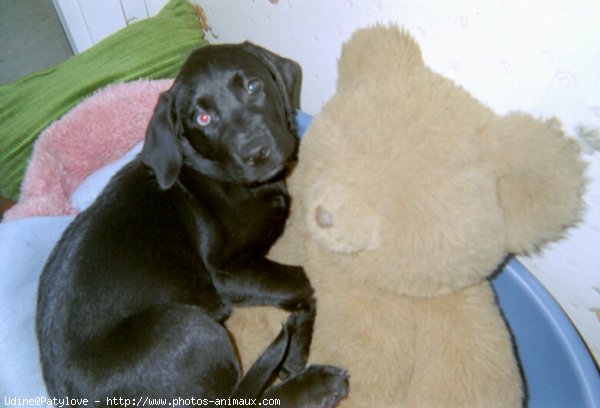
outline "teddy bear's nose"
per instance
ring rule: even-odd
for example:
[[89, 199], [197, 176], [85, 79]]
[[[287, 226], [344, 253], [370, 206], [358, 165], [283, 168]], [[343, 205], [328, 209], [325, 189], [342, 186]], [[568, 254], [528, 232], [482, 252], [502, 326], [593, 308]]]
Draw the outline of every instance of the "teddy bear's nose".
[[319, 227], [324, 228], [329, 228], [333, 226], [334, 225], [333, 218], [332, 214], [321, 206], [319, 205], [316, 210], [316, 222]]

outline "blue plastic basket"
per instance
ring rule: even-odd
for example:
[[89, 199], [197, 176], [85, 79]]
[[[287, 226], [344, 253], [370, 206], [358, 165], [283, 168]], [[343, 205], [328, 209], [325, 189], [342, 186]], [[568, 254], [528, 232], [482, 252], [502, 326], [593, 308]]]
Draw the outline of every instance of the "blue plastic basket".
[[[600, 375], [592, 357], [573, 325], [560, 307], [553, 298], [522, 264], [513, 259], [491, 280], [501, 308], [512, 332], [526, 381], [529, 408], [600, 408]], [[297, 118], [299, 134], [303, 134], [313, 118], [300, 111]]]
[[521, 263], [514, 259], [491, 281], [498, 296], [499, 303], [513, 334], [526, 380], [529, 398], [529, 407], [600, 407], [600, 375], [592, 357], [575, 328], [555, 300], [537, 280]]

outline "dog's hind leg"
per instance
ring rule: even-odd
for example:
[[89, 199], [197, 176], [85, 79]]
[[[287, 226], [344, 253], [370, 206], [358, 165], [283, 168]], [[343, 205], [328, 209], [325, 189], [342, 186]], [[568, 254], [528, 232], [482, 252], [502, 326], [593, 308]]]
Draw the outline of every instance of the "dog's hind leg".
[[223, 326], [209, 317], [198, 307], [189, 305], [169, 304], [147, 309], [124, 320], [108, 333], [85, 345], [77, 356], [77, 370], [69, 372], [70, 384], [78, 384], [77, 390], [71, 388], [70, 394], [103, 402], [115, 397], [138, 399], [148, 397], [169, 399], [166, 406], [185, 405], [177, 402], [192, 398], [228, 398], [241, 378], [239, 362], [229, 334]]
[[269, 380], [273, 379], [277, 368], [282, 365], [294, 334], [302, 323], [297, 315], [292, 314], [288, 318], [284, 327], [278, 336], [250, 368], [233, 393], [233, 398], [250, 398], [275, 399], [279, 400], [282, 406], [289, 408], [333, 408], [348, 394], [348, 375], [344, 370], [331, 366], [313, 365], [262, 392]]
[[271, 380], [275, 377], [276, 373], [282, 364], [288, 349], [291, 335], [295, 328], [290, 325], [292, 319], [288, 319], [288, 321], [277, 337], [250, 368], [236, 387], [232, 395], [235, 398], [258, 398]]

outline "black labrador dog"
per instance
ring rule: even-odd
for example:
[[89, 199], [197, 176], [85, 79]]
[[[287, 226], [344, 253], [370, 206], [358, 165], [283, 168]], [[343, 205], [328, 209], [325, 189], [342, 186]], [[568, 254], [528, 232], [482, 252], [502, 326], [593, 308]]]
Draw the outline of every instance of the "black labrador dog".
[[[170, 89], [161, 95], [148, 128], [141, 154], [116, 174], [92, 206], [74, 219], [51, 254], [40, 279], [37, 314], [37, 331], [44, 377], [51, 397], [87, 398], [94, 406], [111, 405], [111, 398], [129, 398], [134, 402], [146, 397], [170, 398], [164, 406], [185, 405], [188, 398], [280, 398], [283, 407], [334, 407], [348, 392], [347, 372], [331, 366], [306, 366], [316, 309], [312, 286], [301, 267], [284, 265], [270, 261], [264, 256], [283, 229], [290, 205], [284, 179], [290, 165], [295, 159], [298, 145], [294, 117], [298, 106], [301, 70], [298, 64], [250, 43], [237, 44], [208, 46], [192, 52]], [[243, 377], [235, 347], [223, 324], [235, 306], [268, 305], [292, 311], [280, 334]], [[271, 385], [277, 373], [283, 381]]]

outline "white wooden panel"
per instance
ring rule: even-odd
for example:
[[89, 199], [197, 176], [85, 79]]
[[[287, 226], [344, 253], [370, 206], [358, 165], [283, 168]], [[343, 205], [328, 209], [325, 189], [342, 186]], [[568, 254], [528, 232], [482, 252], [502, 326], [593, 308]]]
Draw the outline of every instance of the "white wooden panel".
[[64, 30], [74, 53], [79, 53], [93, 45], [93, 41], [88, 30], [85, 20], [80, 8], [77, 0], [53, 0], [53, 3]]
[[102, 39], [124, 27], [127, 26], [120, 0], [79, 0], [79, 5], [81, 9], [93, 42], [96, 43]]
[[169, 0], [52, 0], [74, 53], [79, 53], [92, 46], [109, 35], [130, 24], [157, 14]]
[[148, 8], [146, 4], [146, 0], [121, 0], [121, 4], [127, 25], [141, 20], [146, 18], [150, 16]]

